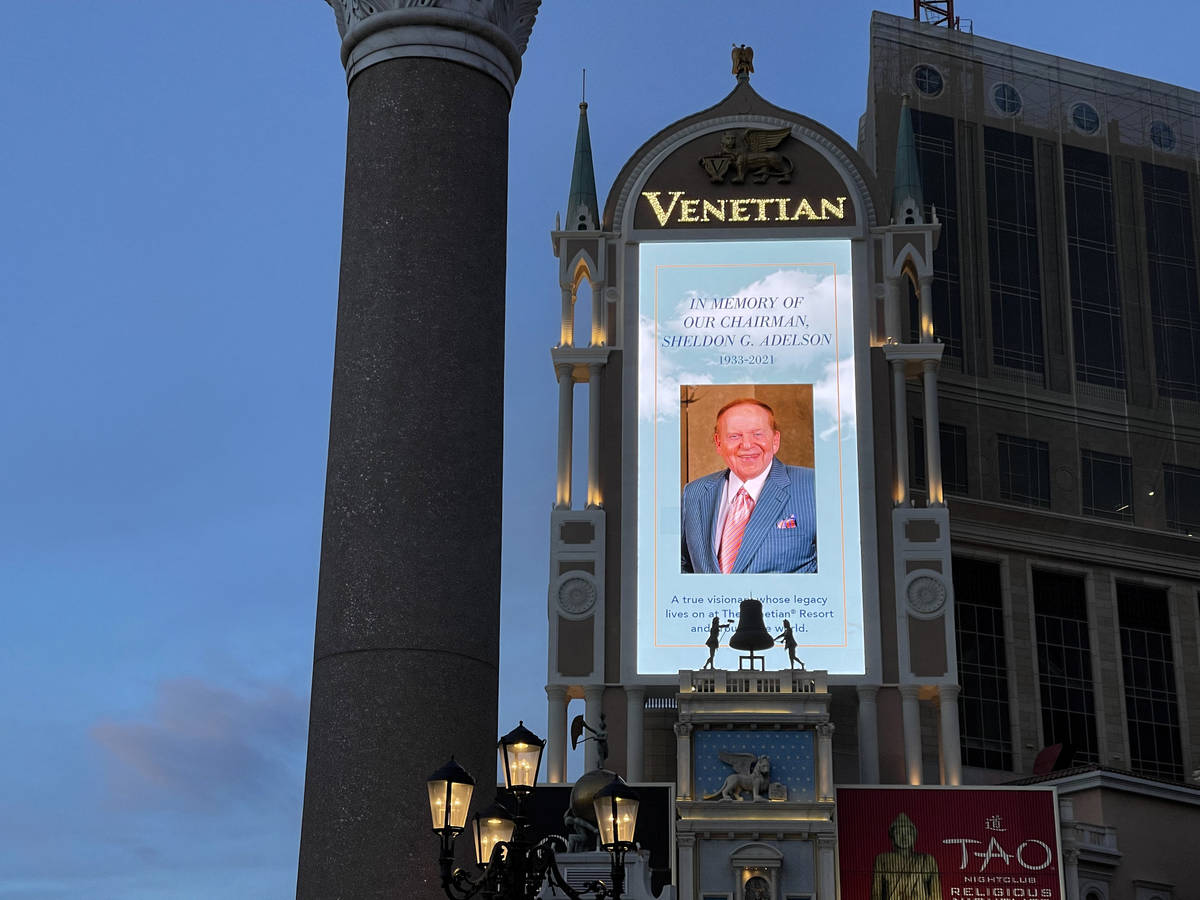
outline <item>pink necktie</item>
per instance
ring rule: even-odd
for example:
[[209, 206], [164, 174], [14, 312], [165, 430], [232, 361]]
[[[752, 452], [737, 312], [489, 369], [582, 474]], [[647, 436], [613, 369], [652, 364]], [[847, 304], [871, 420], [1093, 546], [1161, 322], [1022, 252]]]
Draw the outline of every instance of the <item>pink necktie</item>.
[[719, 565], [722, 573], [728, 574], [732, 571], [742, 540], [746, 524], [752, 512], [754, 501], [743, 486], [738, 492], [731, 503], [724, 522], [719, 549]]

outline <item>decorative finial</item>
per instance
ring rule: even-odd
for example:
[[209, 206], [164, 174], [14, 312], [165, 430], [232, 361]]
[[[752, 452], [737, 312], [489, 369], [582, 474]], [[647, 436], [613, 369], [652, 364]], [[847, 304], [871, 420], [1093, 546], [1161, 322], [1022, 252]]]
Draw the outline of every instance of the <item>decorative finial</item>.
[[753, 60], [754, 52], [752, 48], [744, 44], [740, 45], [734, 44], [731, 51], [732, 59], [732, 73], [736, 76], [739, 83], [748, 82], [750, 74], [754, 73]]
[[581, 108], [586, 108], [586, 68], [582, 68], [582, 75], [581, 98]]

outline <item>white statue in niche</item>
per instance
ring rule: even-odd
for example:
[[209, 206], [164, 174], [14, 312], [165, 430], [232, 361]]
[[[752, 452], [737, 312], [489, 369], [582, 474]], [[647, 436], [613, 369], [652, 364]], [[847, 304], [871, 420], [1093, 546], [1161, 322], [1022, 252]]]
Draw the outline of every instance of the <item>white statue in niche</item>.
[[704, 797], [705, 800], [743, 800], [742, 792], [750, 792], [753, 801], [766, 800], [770, 782], [770, 757], [747, 753], [720, 751], [719, 756], [720, 761], [734, 768], [734, 772], [728, 776], [720, 790]]

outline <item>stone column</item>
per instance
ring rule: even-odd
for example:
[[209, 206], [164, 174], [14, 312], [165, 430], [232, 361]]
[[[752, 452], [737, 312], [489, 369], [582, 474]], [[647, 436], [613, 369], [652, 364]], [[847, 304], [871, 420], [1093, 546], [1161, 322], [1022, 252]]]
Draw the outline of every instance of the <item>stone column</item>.
[[858, 709], [858, 731], [860, 776], [861, 784], [879, 784], [879, 751], [877, 697], [879, 688], [873, 685], [858, 685], [857, 690], [859, 704]]
[[831, 723], [824, 723], [816, 726], [817, 740], [818, 788], [817, 801], [832, 801], [834, 797], [833, 786], [833, 775], [832, 738], [834, 727]]
[[932, 292], [933, 280], [932, 276], [926, 276], [919, 279], [919, 342], [924, 343], [932, 342], [934, 338], [934, 331], [932, 307]]
[[937, 361], [926, 359], [923, 363], [923, 383], [925, 430], [926, 478], [929, 505], [943, 506], [943, 487], [940, 451], [940, 430], [937, 383]]
[[895, 468], [894, 503], [898, 506], [905, 506], [909, 504], [909, 469], [907, 431], [907, 408], [905, 362], [901, 359], [895, 359], [891, 361], [895, 426], [895, 436], [894, 459]]
[[[399, 8], [403, 0], [334, 0], [349, 93], [343, 234], [303, 818], [296, 897], [441, 897], [425, 779], [453, 755], [479, 780], [478, 802], [490, 803], [496, 766], [508, 136], [508, 112], [537, 1], [444, 0], [439, 8]], [[462, 510], [470, 510], [471, 528], [462, 528]]]
[[677, 739], [677, 798], [682, 799], [692, 799], [690, 753], [690, 736], [693, 726], [689, 723], [675, 723], [674, 728]]
[[[604, 685], [592, 685], [584, 686], [585, 710], [584, 714], [586, 723], [593, 728], [599, 727], [603, 704]], [[599, 767], [598, 747], [596, 741], [591, 740], [584, 743], [584, 772], [589, 772]]]
[[822, 834], [817, 837], [817, 875], [818, 891], [817, 900], [836, 900], [837, 896], [836, 886], [837, 882], [836, 861], [835, 856], [836, 840], [833, 835]]
[[548, 722], [546, 739], [548, 744], [546, 752], [547, 758], [546, 777], [549, 783], [565, 783], [567, 770], [567, 747], [568, 743], [567, 724], [567, 709], [568, 701], [566, 687], [562, 685], [547, 685], [545, 689], [548, 697]]
[[697, 900], [697, 893], [695, 881], [695, 853], [696, 835], [691, 833], [677, 833], [678, 863], [678, 900]]
[[884, 321], [885, 339], [890, 339], [896, 342], [903, 342], [905, 336], [900, 333], [902, 320], [900, 306], [902, 293], [900, 277], [889, 276], [884, 278]]
[[902, 722], [907, 780], [910, 785], [921, 785], [923, 778], [922, 749], [920, 726], [919, 697], [919, 686], [907, 684], [899, 687], [902, 700]]
[[602, 505], [599, 484], [601, 406], [600, 395], [601, 374], [603, 369], [603, 364], [591, 363], [589, 367], [589, 400], [588, 405], [589, 417], [588, 464], [587, 470], [588, 474], [587, 504], [588, 508], [598, 508]]
[[644, 712], [645, 692], [643, 687], [627, 686], [625, 690], [626, 698], [626, 780], [630, 782], [638, 782], [643, 780], [644, 756]]
[[558, 416], [557, 469], [556, 508], [569, 510], [571, 506], [572, 478], [573, 398], [574, 392], [573, 365], [566, 363], [555, 364], [559, 393]]
[[960, 734], [958, 712], [958, 703], [959, 689], [958, 685], [940, 685], [939, 690], [939, 701], [941, 752], [945, 785], [962, 785]]

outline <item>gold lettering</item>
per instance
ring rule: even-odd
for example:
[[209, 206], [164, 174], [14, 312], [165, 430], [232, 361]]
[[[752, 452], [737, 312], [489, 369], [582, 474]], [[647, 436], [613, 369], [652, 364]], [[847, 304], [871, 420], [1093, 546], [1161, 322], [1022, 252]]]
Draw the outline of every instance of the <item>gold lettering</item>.
[[707, 222], [711, 213], [712, 218], [724, 222], [725, 220], [725, 205], [726, 201], [722, 199], [718, 201], [720, 205], [718, 206], [706, 199], [704, 199], [702, 209], [702, 221]]
[[679, 202], [680, 210], [678, 221], [682, 223], [695, 223], [701, 221], [696, 212], [700, 202], [698, 199], [686, 199]]
[[795, 213], [790, 220], [797, 221], [803, 216], [811, 220], [819, 218], [814, 211], [809, 202], [806, 198], [801, 198], [799, 205]]
[[848, 197], [837, 197], [838, 202], [836, 206], [829, 200], [825, 198], [821, 198], [821, 214], [821, 218], [826, 220], [831, 212], [837, 219], [844, 219], [844, 204]]
[[729, 218], [731, 222], [745, 222], [749, 221], [746, 206], [750, 202], [750, 199], [744, 198], [730, 200], [730, 209]]
[[660, 192], [643, 192], [643, 195], [649, 203], [658, 220], [661, 227], [666, 225], [680, 197], [684, 195], [685, 191], [671, 191], [671, 201], [669, 206], [664, 210], [659, 201]]
[[787, 221], [787, 206], [788, 198], [776, 198], [771, 201], [779, 204], [779, 214], [775, 217], [775, 221]]
[[766, 209], [766, 205], [773, 201], [770, 199], [761, 199], [755, 198], [751, 201], [757, 205], [758, 209], [758, 215], [755, 221], [767, 221]]

